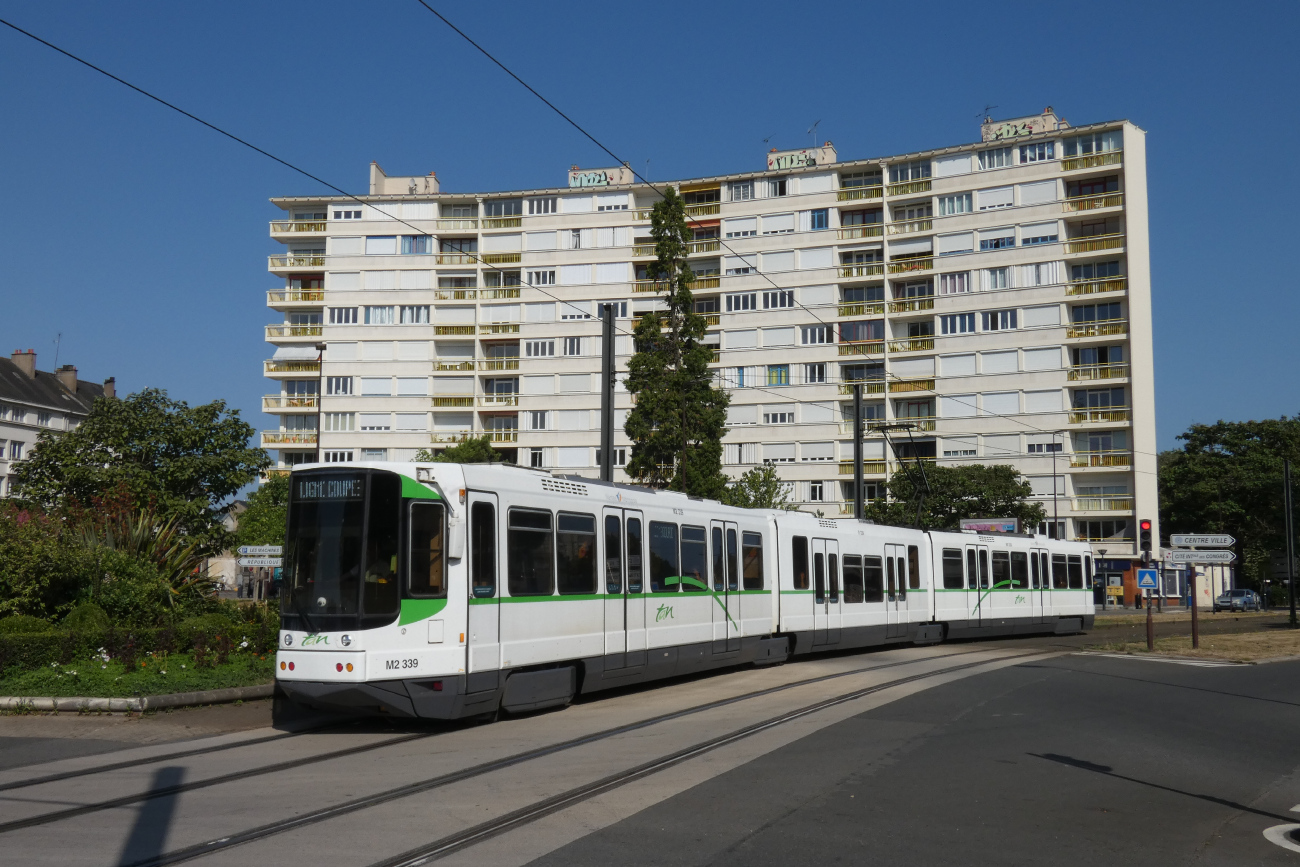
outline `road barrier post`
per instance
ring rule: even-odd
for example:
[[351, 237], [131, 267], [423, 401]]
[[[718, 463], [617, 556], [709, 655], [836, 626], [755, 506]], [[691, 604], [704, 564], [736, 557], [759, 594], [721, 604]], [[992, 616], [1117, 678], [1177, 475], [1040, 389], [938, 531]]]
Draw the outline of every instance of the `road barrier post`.
[[1188, 564], [1187, 570], [1188, 574], [1187, 578], [1190, 591], [1191, 624], [1192, 638], [1192, 645], [1193, 649], [1199, 649], [1199, 633], [1198, 610], [1196, 591], [1196, 582], [1197, 572], [1194, 564]]
[[1154, 650], [1154, 631], [1152, 603], [1152, 599], [1149, 591], [1147, 591], [1146, 604], [1147, 611], [1146, 624], [1147, 650]]

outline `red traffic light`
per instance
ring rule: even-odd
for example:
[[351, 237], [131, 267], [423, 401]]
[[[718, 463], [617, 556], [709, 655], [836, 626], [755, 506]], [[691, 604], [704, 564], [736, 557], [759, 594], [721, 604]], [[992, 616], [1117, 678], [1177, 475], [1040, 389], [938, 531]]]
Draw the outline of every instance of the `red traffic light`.
[[1150, 532], [1152, 525], [1152, 521], [1144, 519], [1140, 521], [1140, 530], [1144, 532]]

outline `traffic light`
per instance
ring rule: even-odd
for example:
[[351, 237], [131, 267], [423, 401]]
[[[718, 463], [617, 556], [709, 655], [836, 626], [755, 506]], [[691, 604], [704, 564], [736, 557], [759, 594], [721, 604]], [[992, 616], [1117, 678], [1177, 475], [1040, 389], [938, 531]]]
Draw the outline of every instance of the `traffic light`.
[[1142, 519], [1139, 523], [1139, 542], [1141, 554], [1141, 558], [1144, 565], [1149, 564], [1151, 560], [1152, 544], [1152, 521], [1148, 519]]

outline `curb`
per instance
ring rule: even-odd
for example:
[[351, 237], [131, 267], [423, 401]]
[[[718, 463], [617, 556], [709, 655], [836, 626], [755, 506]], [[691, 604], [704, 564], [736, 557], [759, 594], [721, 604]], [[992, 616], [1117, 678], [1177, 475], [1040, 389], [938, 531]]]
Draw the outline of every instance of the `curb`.
[[274, 694], [275, 683], [254, 686], [139, 697], [122, 698], [66, 697], [59, 698], [41, 697], [0, 697], [0, 710], [56, 711], [69, 712], [93, 711], [134, 712], [268, 698]]

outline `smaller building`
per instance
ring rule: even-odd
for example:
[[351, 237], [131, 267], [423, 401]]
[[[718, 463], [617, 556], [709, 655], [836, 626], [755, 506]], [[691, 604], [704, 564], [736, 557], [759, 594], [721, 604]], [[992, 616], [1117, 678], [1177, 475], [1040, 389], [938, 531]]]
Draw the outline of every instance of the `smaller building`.
[[115, 397], [115, 378], [109, 378], [102, 385], [78, 379], [78, 369], [73, 365], [63, 365], [53, 372], [37, 370], [35, 350], [15, 350], [8, 361], [0, 357], [0, 497], [11, 496], [15, 465], [27, 457], [35, 446], [38, 433], [43, 429], [63, 431], [74, 429], [88, 414], [97, 397]]

